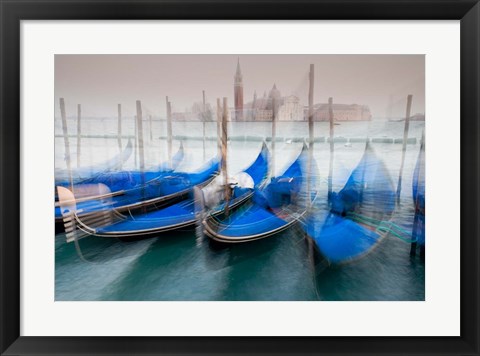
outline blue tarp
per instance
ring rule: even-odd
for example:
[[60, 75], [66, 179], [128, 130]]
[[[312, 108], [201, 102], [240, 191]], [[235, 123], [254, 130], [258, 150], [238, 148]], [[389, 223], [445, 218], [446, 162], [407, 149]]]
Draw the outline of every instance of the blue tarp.
[[323, 226], [316, 226], [312, 224], [308, 224], [307, 231], [308, 235], [312, 236], [321, 253], [332, 263], [342, 263], [359, 257], [363, 255], [373, 248], [380, 237], [379, 234], [349, 219], [341, 217], [332, 213]]
[[365, 221], [380, 221], [391, 216], [395, 209], [396, 194], [389, 174], [384, 164], [375, 154], [372, 148], [367, 144], [364, 155], [341, 191], [330, 196], [330, 213], [326, 220], [314, 213], [310, 216], [306, 224], [307, 233], [312, 237], [322, 254], [332, 263], [342, 263], [359, 257], [370, 251], [378, 241], [380, 236], [375, 230], [375, 226], [367, 227], [352, 219], [359, 218]]
[[376, 210], [384, 212], [386, 214], [391, 214], [395, 209], [395, 192], [391, 178], [382, 160], [377, 157], [370, 145], [368, 145], [361, 160], [350, 176], [342, 190], [337, 193], [332, 193], [330, 200], [332, 212], [342, 215], [355, 211], [361, 207], [365, 210]]
[[226, 236], [235, 238], [236, 237], [240, 238], [251, 235], [264, 234], [281, 227], [287, 223], [284, 220], [279, 218], [274, 214], [261, 206], [254, 204], [243, 209], [242, 208], [234, 212], [230, 217], [223, 221], [217, 233]]
[[70, 174], [75, 184], [83, 180], [98, 174], [102, 172], [111, 171], [117, 170], [121, 168], [122, 164], [127, 161], [131, 154], [133, 149], [131, 140], [129, 139], [125, 149], [114, 157], [100, 164], [95, 165], [87, 167], [77, 168], [73, 168], [70, 173], [64, 169], [55, 169], [55, 179], [56, 185], [67, 186], [70, 184], [69, 179]]
[[[161, 209], [149, 213], [141, 214], [137, 214], [122, 221], [114, 224], [97, 229], [97, 233], [124, 233], [142, 230], [157, 230], [166, 229], [181, 224], [190, 224], [195, 222], [195, 206], [193, 198], [189, 198], [182, 201]], [[253, 163], [245, 170], [252, 178], [257, 185], [264, 179], [268, 172], [268, 161], [269, 159], [268, 150], [264, 144], [261, 152]], [[240, 199], [243, 194], [250, 193], [252, 189], [235, 188], [236, 195], [233, 196], [234, 199]], [[200, 183], [205, 176], [201, 174], [190, 179], [190, 182], [198, 181]]]
[[139, 214], [133, 217], [130, 217], [125, 220], [97, 229], [97, 233], [128, 232], [142, 230], [156, 229], [163, 226], [170, 226], [192, 221], [195, 219], [194, 210], [194, 201], [190, 199], [162, 209], [143, 214]]
[[[172, 159], [172, 165], [170, 166], [168, 162], [160, 163], [154, 170], [142, 172], [138, 171], [117, 171], [100, 173], [93, 177], [81, 181], [78, 185], [97, 184], [101, 183], [107, 186], [111, 192], [115, 192], [123, 190], [129, 190], [139, 186], [143, 185], [153, 179], [160, 178], [167, 173], [172, 172], [184, 158], [184, 151], [182, 145], [179, 150]], [[69, 182], [64, 182], [59, 185], [69, 188]]]
[[280, 228], [288, 225], [290, 221], [289, 216], [277, 216], [273, 209], [281, 208], [297, 202], [293, 201], [298, 194], [304, 187], [304, 178], [307, 173], [306, 170], [308, 158], [308, 151], [305, 145], [300, 154], [293, 163], [288, 166], [282, 175], [271, 179], [271, 181], [264, 189], [256, 189], [251, 203], [232, 212], [229, 216], [218, 222], [218, 227], [215, 232], [225, 238], [248, 238], [257, 235], [267, 235]]
[[[215, 158], [205, 164], [198, 173], [173, 172], [167, 173], [143, 186], [139, 186], [132, 189], [126, 190], [124, 194], [101, 200], [94, 200], [77, 203], [77, 210], [81, 209], [84, 213], [97, 211], [112, 208], [119, 208], [123, 206], [129, 205], [146, 200], [162, 197], [190, 189], [194, 186], [207, 180], [215, 175], [219, 169], [219, 160]], [[56, 217], [61, 217], [60, 209], [55, 208]]]

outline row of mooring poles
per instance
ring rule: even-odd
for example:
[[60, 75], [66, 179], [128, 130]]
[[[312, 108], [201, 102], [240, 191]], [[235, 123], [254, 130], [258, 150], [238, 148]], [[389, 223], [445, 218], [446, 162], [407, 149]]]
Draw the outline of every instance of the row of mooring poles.
[[[141, 107], [141, 101], [137, 100], [137, 106], [136, 111], [137, 115], [134, 116], [135, 140], [134, 151], [135, 167], [137, 167], [137, 156], [138, 158], [141, 172], [145, 167], [143, 128], [143, 117]], [[68, 177], [70, 185], [73, 191], [72, 158], [71, 160], [70, 142], [68, 132], [68, 128], [64, 98], [59, 99], [65, 150], [65, 159], [67, 167]], [[77, 104], [77, 153], [76, 158], [77, 168], [81, 167], [82, 129], [82, 109], [81, 104]], [[120, 168], [123, 164], [122, 149], [122, 105], [117, 103], [117, 141], [120, 160]], [[172, 134], [171, 111], [171, 105], [167, 98], [167, 139], [170, 165], [172, 157]], [[153, 130], [152, 115], [149, 116], [150, 130], [150, 140], [153, 141]]]
[[[65, 157], [69, 179], [70, 186], [73, 192], [73, 182], [72, 169], [70, 148], [70, 144], [69, 140], [66, 114], [65, 103], [64, 98], [60, 98], [60, 107], [62, 122], [62, 129], [64, 138], [65, 152]], [[77, 104], [77, 155], [76, 159], [77, 163], [77, 168], [79, 168], [81, 164], [81, 104]]]

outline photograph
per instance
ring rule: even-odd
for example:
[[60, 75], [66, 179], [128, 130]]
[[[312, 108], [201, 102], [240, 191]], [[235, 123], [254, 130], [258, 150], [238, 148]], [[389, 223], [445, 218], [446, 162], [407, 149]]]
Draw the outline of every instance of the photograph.
[[0, 196], [0, 261], [0, 355], [145, 355], [416, 355], [480, 356], [479, 254], [480, 54], [480, 0], [352, 1], [256, 1], [73, 0], [0, 0], [0, 75], [3, 86], [0, 92]]
[[54, 54], [54, 119], [55, 176], [54, 193], [55, 245], [55, 301], [425, 301], [426, 222], [425, 207], [425, 156], [427, 137], [425, 129], [425, 54]]

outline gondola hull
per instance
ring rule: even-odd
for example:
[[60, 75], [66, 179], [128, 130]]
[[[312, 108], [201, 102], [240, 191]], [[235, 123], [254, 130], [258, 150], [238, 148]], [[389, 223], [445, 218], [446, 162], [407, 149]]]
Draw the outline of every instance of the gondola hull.
[[[233, 212], [219, 221], [209, 215], [203, 222], [205, 234], [214, 241], [227, 244], [245, 243], [273, 236], [291, 227], [304, 217], [308, 208], [316, 198], [315, 184], [316, 166], [314, 161], [310, 161], [311, 169], [307, 169], [309, 160], [306, 146], [305, 144], [300, 154], [281, 176], [274, 178], [267, 186], [257, 189], [250, 203]], [[312, 190], [309, 197], [306, 191], [306, 182], [310, 180]]]
[[[76, 213], [75, 217], [77, 224], [84, 233], [102, 237], [133, 238], [139, 238], [152, 237], [170, 231], [191, 228], [197, 223], [197, 213], [195, 205], [195, 200], [192, 195], [192, 188], [188, 189], [182, 198], [167, 206], [147, 212], [137, 214], [123, 215], [117, 221], [94, 228], [90, 226]], [[268, 171], [268, 149], [264, 146], [261, 152], [253, 164], [243, 172], [249, 172], [253, 181], [260, 183], [265, 179]], [[228, 202], [229, 208], [233, 209], [249, 200], [253, 194], [252, 190], [235, 188], [233, 192], [239, 192]], [[216, 216], [223, 214], [224, 206], [220, 205], [215, 208], [211, 213]], [[212, 181], [213, 178], [207, 182], [195, 186], [200, 189]]]
[[249, 213], [257, 217], [259, 214], [266, 215], [271, 215], [267, 218], [274, 220], [273, 225], [269, 224], [261, 224], [261, 223], [254, 227], [254, 232], [245, 235], [247, 229], [252, 227], [251, 223], [238, 221], [237, 222], [235, 232], [233, 229], [217, 230], [212, 229], [211, 225], [204, 223], [205, 229], [205, 233], [208, 237], [217, 242], [229, 244], [235, 244], [253, 241], [273, 236], [288, 229], [297, 223], [305, 215], [305, 211], [297, 215], [293, 215], [287, 220], [280, 219], [274, 214], [260, 208], [261, 209], [252, 209]]
[[367, 144], [364, 155], [340, 192], [331, 194], [328, 214], [318, 211], [311, 214], [304, 225], [305, 232], [315, 243], [319, 251], [330, 264], [342, 264], [354, 261], [371, 252], [378, 244], [385, 235], [377, 228], [383, 223], [387, 222], [391, 217], [396, 207], [394, 185], [384, 164], [375, 154], [372, 148]]
[[[143, 173], [136, 171], [129, 171], [109, 172], [97, 175], [91, 178], [83, 180], [74, 186], [77, 208], [86, 212], [103, 209], [105, 199], [109, 199], [112, 208], [122, 209], [129, 209], [140, 200], [151, 200], [159, 197], [151, 203], [159, 203], [163, 201], [169, 200], [168, 194], [160, 194], [155, 188], [161, 178], [172, 173], [173, 169], [183, 160], [184, 154], [183, 144], [179, 149], [172, 160], [172, 166], [165, 162], [156, 167], [155, 171], [148, 171]], [[57, 195], [55, 198], [55, 225], [63, 223], [63, 217]], [[107, 192], [101, 194], [97, 192], [99, 183], [109, 188]], [[63, 187], [70, 188], [69, 184], [66, 183], [57, 185]], [[174, 198], [174, 194], [170, 194]], [[60, 226], [58, 231], [61, 231]]]

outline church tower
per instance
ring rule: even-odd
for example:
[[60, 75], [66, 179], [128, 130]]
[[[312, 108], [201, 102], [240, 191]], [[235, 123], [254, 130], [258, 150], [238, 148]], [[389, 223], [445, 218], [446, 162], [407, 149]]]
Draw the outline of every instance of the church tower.
[[235, 115], [236, 121], [242, 121], [243, 119], [243, 78], [240, 67], [239, 59], [238, 59], [235, 77], [234, 78], [234, 97], [235, 111]]

